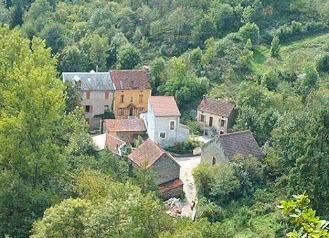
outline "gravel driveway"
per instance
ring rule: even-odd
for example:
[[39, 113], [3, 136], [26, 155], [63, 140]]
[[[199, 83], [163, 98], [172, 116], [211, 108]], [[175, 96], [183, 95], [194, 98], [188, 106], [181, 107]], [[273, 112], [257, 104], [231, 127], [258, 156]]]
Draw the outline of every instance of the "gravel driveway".
[[199, 165], [201, 158], [200, 156], [195, 156], [191, 157], [174, 157], [175, 159], [181, 167], [180, 172], [180, 178], [184, 184], [183, 189], [185, 193], [188, 204], [192, 204], [192, 200], [196, 200], [196, 189], [194, 181], [192, 174], [192, 170]]

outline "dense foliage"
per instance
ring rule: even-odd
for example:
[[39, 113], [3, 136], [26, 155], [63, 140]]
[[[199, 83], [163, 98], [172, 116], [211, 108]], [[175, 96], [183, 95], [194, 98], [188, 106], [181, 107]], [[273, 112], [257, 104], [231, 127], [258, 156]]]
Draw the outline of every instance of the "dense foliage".
[[[320, 0], [279, 0], [185, 1], [125, 0], [121, 1], [53, 0], [1, 0], [0, 5], [0, 177], [0, 236], [23, 237], [58, 237], [71, 228], [65, 235], [73, 237], [89, 236], [148, 237], [285, 237], [287, 221], [276, 207], [281, 199], [305, 192], [310, 198], [310, 204], [323, 218], [328, 218], [329, 208], [328, 184], [329, 178], [329, 43], [329, 2]], [[199, 194], [199, 211], [196, 222], [184, 220], [172, 220], [165, 213], [154, 192], [154, 173], [143, 168], [134, 174], [125, 159], [120, 159], [110, 153], [101, 153], [96, 150], [85, 130], [79, 105], [80, 97], [71, 85], [63, 85], [57, 77], [63, 71], [80, 71], [140, 68], [144, 65], [149, 65], [153, 95], [175, 95], [184, 122], [193, 124], [195, 110], [203, 94], [235, 103], [239, 112], [233, 130], [250, 129], [266, 153], [264, 160], [249, 158], [212, 166], [201, 164], [194, 172]], [[311, 209], [312, 222], [319, 224]], [[300, 204], [288, 203], [297, 211]], [[296, 233], [303, 229], [297, 223]]]

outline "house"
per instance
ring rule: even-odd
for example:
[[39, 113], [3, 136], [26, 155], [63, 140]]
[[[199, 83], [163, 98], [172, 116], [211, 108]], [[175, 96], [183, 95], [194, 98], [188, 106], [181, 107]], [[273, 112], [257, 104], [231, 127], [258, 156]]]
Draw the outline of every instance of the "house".
[[101, 151], [106, 149], [112, 152], [117, 155], [122, 156], [123, 154], [124, 147], [126, 146], [126, 142], [122, 141], [121, 139], [111, 135], [105, 133], [103, 134], [92, 136], [92, 139], [95, 146]]
[[150, 139], [147, 139], [146, 141], [128, 155], [128, 158], [131, 162], [134, 168], [137, 168], [145, 165], [149, 168], [153, 169], [156, 175], [155, 183], [160, 186], [162, 193], [162, 198], [174, 197], [178, 197], [182, 194], [183, 188], [183, 182], [179, 179], [180, 171], [180, 166], [171, 155], [162, 149]]
[[91, 129], [95, 130], [99, 130], [100, 126], [100, 118], [94, 117], [97, 115], [101, 115], [108, 111], [112, 111], [112, 108], [115, 88], [113, 83], [108, 72], [90, 72], [62, 72], [63, 82], [68, 81], [72, 83], [77, 86], [80, 92], [82, 97], [82, 101], [81, 103], [84, 109], [84, 116], [86, 120], [89, 124]]
[[150, 86], [148, 70], [144, 69], [142, 70], [110, 70], [110, 76], [114, 83], [115, 87], [114, 100], [113, 111], [116, 119], [138, 118], [141, 113], [147, 111], [147, 105], [148, 99], [151, 94], [151, 86]]
[[173, 96], [150, 96], [148, 102], [148, 109], [147, 113], [143, 114], [142, 117], [144, 119], [147, 130], [147, 133], [150, 139], [161, 146], [163, 148], [173, 146], [178, 142], [181, 143], [187, 139], [189, 135], [189, 131], [188, 127], [180, 124], [180, 112], [178, 108], [175, 100]]
[[197, 120], [199, 123], [200, 127], [206, 135], [211, 135], [213, 130], [217, 134], [227, 133], [233, 125], [234, 119], [236, 115], [236, 110], [234, 109], [235, 105], [234, 104], [213, 99], [204, 96], [203, 99], [197, 109]]
[[106, 138], [105, 147], [112, 152], [117, 155], [122, 156], [123, 151], [122, 151], [124, 146], [127, 144], [122, 140], [118, 138], [108, 134], [106, 134]]
[[136, 139], [138, 135], [142, 136], [144, 139], [146, 136], [146, 128], [143, 120], [141, 119], [136, 119], [132, 118], [134, 119], [105, 119], [104, 121], [105, 129], [107, 136], [112, 136], [117, 138], [124, 142], [131, 143]]
[[202, 147], [201, 156], [201, 161], [209, 161], [213, 165], [219, 162], [227, 162], [233, 159], [237, 156], [241, 156], [245, 158], [249, 156], [253, 156], [261, 159], [264, 155], [262, 151], [258, 145], [250, 130], [235, 132], [234, 133], [220, 134], [213, 139], [208, 142]]

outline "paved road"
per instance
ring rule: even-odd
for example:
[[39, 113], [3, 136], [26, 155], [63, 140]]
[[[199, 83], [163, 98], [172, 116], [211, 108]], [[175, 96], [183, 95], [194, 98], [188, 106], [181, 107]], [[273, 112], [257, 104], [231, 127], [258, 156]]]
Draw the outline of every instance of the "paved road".
[[195, 156], [193, 157], [175, 157], [176, 161], [178, 162], [181, 167], [180, 174], [180, 178], [184, 184], [183, 189], [185, 193], [188, 204], [191, 204], [192, 200], [196, 199], [196, 189], [194, 181], [192, 174], [192, 170], [199, 165], [201, 158], [200, 156]]

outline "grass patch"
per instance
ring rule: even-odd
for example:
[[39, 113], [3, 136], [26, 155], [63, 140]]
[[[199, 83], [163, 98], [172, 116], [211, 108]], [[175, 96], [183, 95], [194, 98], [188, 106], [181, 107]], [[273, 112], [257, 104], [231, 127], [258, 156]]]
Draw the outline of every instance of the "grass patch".
[[322, 35], [318, 35], [314, 37], [305, 38], [288, 44], [281, 45], [279, 58], [274, 58], [270, 57], [270, 46], [266, 45], [261, 45], [257, 47], [254, 51], [254, 61], [251, 69], [255, 72], [261, 73], [269, 67], [276, 65], [279, 69], [288, 67], [293, 69], [297, 71], [298, 73], [302, 73], [305, 65], [309, 63], [314, 63], [315, 59], [319, 56], [325, 53], [329, 53], [329, 33], [327, 33]]

